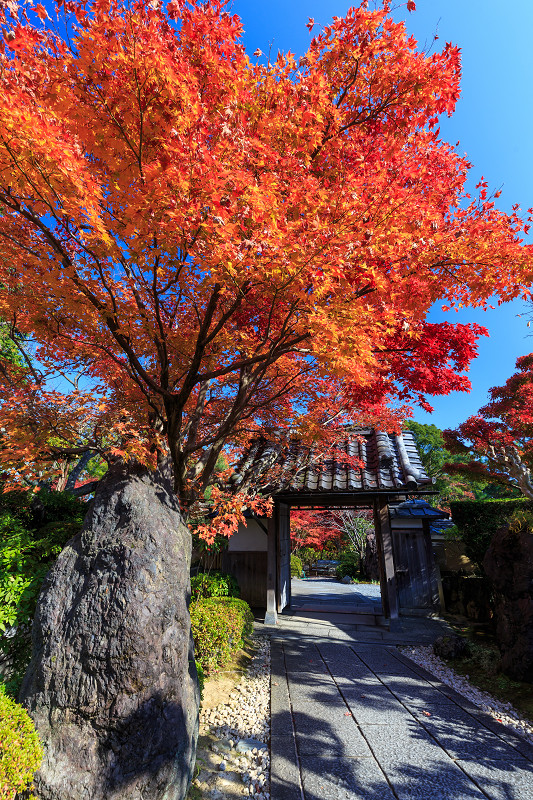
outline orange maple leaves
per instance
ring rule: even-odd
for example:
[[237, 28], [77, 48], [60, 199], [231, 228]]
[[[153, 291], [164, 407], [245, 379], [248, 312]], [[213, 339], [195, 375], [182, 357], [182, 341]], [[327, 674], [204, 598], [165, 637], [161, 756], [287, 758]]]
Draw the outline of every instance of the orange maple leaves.
[[[340, 424], [354, 418], [394, 425], [393, 403], [444, 387], [443, 375], [455, 364], [454, 337], [434, 333], [434, 348], [424, 319], [434, 300], [482, 305], [496, 288], [504, 300], [517, 295], [531, 280], [531, 256], [518, 237], [524, 224], [517, 214], [503, 215], [483, 193], [468, 204], [463, 191], [469, 163], [441, 140], [435, 127], [439, 114], [452, 112], [459, 92], [459, 51], [448, 44], [441, 53], [425, 56], [383, 8], [354, 8], [316, 35], [303, 59], [280, 55], [274, 64], [250, 63], [240, 40], [242, 25], [220, 2], [159, 5], [141, 2], [65, 3], [70, 38], [53, 33], [38, 6], [10, 16], [4, 9], [0, 63], [0, 283], [0, 316], [39, 341], [42, 357], [58, 363], [77, 362], [110, 402], [118, 421], [129, 413], [145, 433], [135, 442], [122, 435], [121, 451], [150, 454], [165, 438], [174, 464], [177, 490], [186, 504], [202, 496], [226, 443], [243, 444], [260, 430], [294, 429], [318, 436], [328, 419]], [[470, 330], [470, 355], [474, 353], [476, 330]]]

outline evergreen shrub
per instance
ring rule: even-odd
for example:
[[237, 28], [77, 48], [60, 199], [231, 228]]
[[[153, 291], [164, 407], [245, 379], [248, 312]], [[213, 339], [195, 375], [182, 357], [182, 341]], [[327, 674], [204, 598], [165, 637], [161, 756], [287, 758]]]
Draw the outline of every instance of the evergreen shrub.
[[191, 603], [190, 608], [191, 625], [195, 646], [195, 658], [207, 674], [227, 665], [232, 655], [243, 646], [244, 637], [250, 634], [253, 628], [253, 616], [248, 604], [239, 598], [223, 597], [213, 597], [200, 599]]
[[455, 501], [450, 503], [452, 518], [459, 531], [459, 537], [464, 544], [467, 557], [476, 565], [480, 572], [483, 572], [483, 560], [493, 536], [499, 529], [524, 515], [533, 511], [533, 502], [528, 499], [499, 499], [483, 501]]
[[337, 579], [341, 580], [346, 576], [354, 579], [358, 577], [360, 573], [360, 560], [358, 554], [353, 551], [346, 551], [341, 555], [340, 563], [335, 570]]
[[27, 800], [34, 800], [32, 789], [33, 776], [41, 764], [43, 751], [32, 720], [25, 709], [11, 698], [6, 695], [4, 686], [0, 685], [0, 800], [13, 800], [18, 793], [23, 793]]
[[197, 600], [201, 598], [216, 597], [239, 597], [240, 591], [237, 581], [232, 575], [222, 573], [218, 571], [214, 571], [207, 573], [201, 572], [191, 578], [191, 596], [192, 600]]

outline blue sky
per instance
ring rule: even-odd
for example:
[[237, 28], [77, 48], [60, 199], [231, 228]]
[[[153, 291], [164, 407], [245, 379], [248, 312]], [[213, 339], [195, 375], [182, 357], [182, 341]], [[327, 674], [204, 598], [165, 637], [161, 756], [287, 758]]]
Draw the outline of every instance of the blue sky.
[[[442, 47], [448, 40], [462, 49], [462, 95], [453, 118], [441, 121], [442, 137], [453, 143], [460, 141], [459, 152], [466, 152], [473, 166], [471, 183], [472, 188], [483, 174], [492, 189], [502, 188], [499, 207], [508, 211], [515, 202], [525, 209], [533, 206], [533, 170], [530, 150], [533, 113], [531, 90], [533, 83], [533, 49], [530, 44], [533, 27], [533, 0], [514, 0], [505, 4], [498, 0], [417, 0], [415, 13], [407, 13], [405, 5], [396, 7], [395, 17], [406, 21], [408, 31], [424, 46], [431, 44], [436, 33], [439, 38], [435, 45]], [[491, 337], [480, 341], [479, 355], [469, 371], [473, 386], [471, 394], [457, 393], [431, 400], [436, 410], [432, 416], [418, 411], [415, 418], [421, 422], [432, 422], [440, 427], [455, 427], [486, 402], [488, 389], [503, 382], [512, 374], [517, 356], [533, 351], [533, 340], [528, 338], [527, 318], [516, 316], [527, 310], [520, 301], [486, 312], [467, 310], [444, 315], [437, 306], [430, 319], [437, 321], [447, 318], [453, 322], [475, 321], [488, 327]], [[327, 24], [333, 15], [343, 16], [351, 4], [337, 0], [271, 0], [267, 3], [258, 3], [254, 0], [236, 0], [231, 6], [244, 22], [246, 50], [251, 54], [258, 46], [264, 53], [290, 50], [298, 55], [304, 54], [311, 37], [305, 25], [312, 16], [317, 24]]]

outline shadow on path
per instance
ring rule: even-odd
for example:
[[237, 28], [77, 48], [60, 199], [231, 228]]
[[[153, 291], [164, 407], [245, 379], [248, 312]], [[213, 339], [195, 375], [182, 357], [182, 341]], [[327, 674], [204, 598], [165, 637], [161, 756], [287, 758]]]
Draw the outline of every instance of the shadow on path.
[[272, 642], [272, 800], [367, 800], [457, 800], [488, 797], [492, 800], [533, 800], [533, 749], [519, 737], [491, 720], [488, 728], [482, 712], [475, 713], [467, 702], [460, 704], [459, 696], [388, 647], [373, 645], [350, 645], [339, 642], [285, 641], [279, 639]]

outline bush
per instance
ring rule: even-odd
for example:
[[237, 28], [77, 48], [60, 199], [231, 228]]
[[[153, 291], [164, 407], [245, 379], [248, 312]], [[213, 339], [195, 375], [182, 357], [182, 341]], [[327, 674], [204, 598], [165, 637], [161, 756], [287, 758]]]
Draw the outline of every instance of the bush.
[[217, 597], [239, 597], [240, 591], [237, 581], [232, 575], [222, 573], [215, 571], [208, 573], [199, 573], [191, 578], [191, 596], [192, 600], [197, 600], [202, 598]]
[[[34, 725], [26, 710], [12, 699], [6, 695], [4, 687], [0, 685], [0, 800], [13, 800], [18, 793], [31, 791], [34, 774], [41, 764], [43, 753]], [[32, 800], [33, 794], [27, 799]]]
[[483, 571], [482, 564], [489, 545], [496, 531], [508, 524], [525, 512], [531, 512], [533, 508], [533, 502], [525, 499], [513, 499], [509, 500], [469, 501], [454, 501], [450, 505], [453, 520], [459, 531], [459, 535], [465, 546], [465, 553], [481, 572]]
[[291, 577], [301, 577], [303, 570], [302, 562], [300, 558], [294, 555], [291, 555], [290, 563], [291, 571]]
[[336, 576], [338, 580], [342, 580], [346, 575], [353, 579], [357, 578], [360, 573], [360, 560], [358, 554], [352, 551], [348, 551], [342, 554], [340, 563], [336, 568]]
[[40, 492], [35, 502], [35, 496], [14, 491], [2, 497], [0, 504], [0, 650], [8, 655], [12, 666], [8, 683], [9, 694], [16, 695], [31, 654], [30, 629], [42, 581], [68, 540], [77, 533], [83, 522], [86, 504], [69, 494]]
[[196, 659], [207, 674], [212, 671], [224, 666], [230, 661], [232, 654], [242, 647], [244, 637], [253, 631], [253, 615], [247, 603], [237, 598], [215, 597], [201, 599], [190, 604], [191, 625], [195, 646]]

